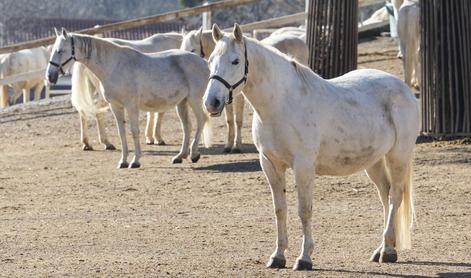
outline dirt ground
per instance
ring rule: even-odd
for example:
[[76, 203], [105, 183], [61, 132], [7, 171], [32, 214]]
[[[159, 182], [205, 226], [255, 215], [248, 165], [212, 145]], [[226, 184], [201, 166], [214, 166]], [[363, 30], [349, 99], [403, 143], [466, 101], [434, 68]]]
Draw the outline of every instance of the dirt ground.
[[[274, 247], [276, 232], [270, 191], [259, 165], [257, 152], [251, 144], [251, 110], [246, 106], [246, 118], [243, 134], [245, 144], [242, 154], [221, 154], [225, 130], [223, 117], [215, 121], [215, 147], [204, 151], [201, 160], [196, 164], [186, 161], [180, 165], [171, 165], [170, 160], [180, 147], [181, 131], [174, 111], [165, 116], [163, 132], [167, 146], [143, 146], [142, 168], [134, 170], [115, 170], [120, 155], [119, 151], [103, 151], [98, 144], [94, 124], [90, 135], [95, 151], [85, 152], [80, 149], [78, 115], [66, 99], [52, 104], [21, 106], [0, 113], [0, 277], [92, 277], [96, 276], [117, 277], [341, 277], [383, 276], [388, 277], [471, 277], [471, 145], [446, 143], [427, 143], [417, 145], [413, 178], [416, 194], [417, 223], [413, 236], [413, 250], [400, 251], [398, 264], [381, 264], [368, 262], [368, 258], [381, 241], [383, 217], [381, 205], [374, 186], [363, 173], [348, 177], [318, 177], [314, 191], [313, 235], [316, 245], [313, 255], [314, 272], [296, 272], [290, 269], [266, 270], [265, 264]], [[401, 65], [395, 57], [395, 43], [385, 38], [361, 43], [359, 67], [377, 68], [401, 75]], [[289, 232], [290, 243], [287, 253], [288, 267], [292, 266], [301, 248], [301, 226], [297, 216], [294, 182], [291, 171], [288, 176]], [[111, 141], [119, 146], [117, 132], [110, 113], [106, 120]], [[144, 128], [144, 115], [142, 115], [141, 132]]]

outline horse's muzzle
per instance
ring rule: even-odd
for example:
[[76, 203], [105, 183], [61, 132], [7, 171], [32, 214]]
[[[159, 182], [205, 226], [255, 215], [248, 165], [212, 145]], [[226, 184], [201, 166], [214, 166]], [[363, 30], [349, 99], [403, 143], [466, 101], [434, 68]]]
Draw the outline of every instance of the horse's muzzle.
[[48, 71], [47, 75], [47, 79], [50, 84], [56, 84], [58, 79], [59, 74], [58, 73], [57, 71]]
[[205, 107], [207, 111], [212, 117], [216, 117], [220, 116], [224, 108], [224, 101], [221, 101], [216, 98], [211, 98], [213, 99], [207, 99], [205, 103]]

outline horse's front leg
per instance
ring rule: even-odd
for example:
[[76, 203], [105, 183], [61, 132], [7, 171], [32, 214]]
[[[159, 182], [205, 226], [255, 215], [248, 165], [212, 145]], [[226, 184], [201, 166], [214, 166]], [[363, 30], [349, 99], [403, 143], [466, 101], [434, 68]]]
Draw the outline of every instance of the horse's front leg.
[[129, 167], [130, 168], [138, 168], [141, 166], [139, 161], [141, 157], [141, 148], [139, 138], [139, 111], [137, 107], [128, 107], [127, 110], [130, 123], [130, 127], [134, 144], [134, 156]]
[[234, 141], [235, 132], [234, 127], [234, 122], [233, 105], [235, 104], [230, 104], [225, 106], [226, 123], [227, 129], [227, 136], [226, 143], [224, 148], [224, 152], [226, 153], [230, 153], [231, 152]]
[[23, 93], [23, 103], [26, 103], [30, 101], [30, 90], [29, 88], [26, 88], [22, 89]]
[[126, 168], [130, 165], [127, 163], [128, 149], [125, 131], [125, 118], [124, 107], [119, 105], [114, 104], [110, 104], [111, 109], [113, 113], [118, 127], [118, 131], [120, 138], [121, 143], [122, 153], [120, 161], [118, 165], [118, 168]]
[[293, 267], [294, 270], [312, 270], [312, 261], [311, 256], [314, 246], [311, 229], [312, 207], [312, 190], [314, 179], [315, 169], [313, 160], [309, 159], [296, 159], [293, 167], [294, 171], [296, 185], [297, 189], [298, 207], [298, 214], [302, 222], [303, 236], [303, 242], [301, 254], [297, 259], [295, 264]]
[[44, 86], [44, 83], [43, 85], [41, 81], [40, 83], [35, 86], [34, 89], [34, 101], [39, 101], [41, 97], [41, 93]]
[[4, 108], [8, 106], [9, 104], [9, 100], [8, 87], [6, 86], [0, 86], [0, 108]]
[[286, 261], [284, 253], [288, 245], [288, 240], [286, 224], [287, 218], [286, 187], [285, 189], [285, 174], [286, 168], [278, 163], [274, 163], [267, 158], [262, 154], [260, 154], [260, 163], [270, 185], [276, 218], [277, 232], [277, 243], [275, 251], [271, 256], [267, 264], [267, 268], [284, 268], [286, 265]]
[[241, 153], [242, 137], [243, 115], [245, 100], [244, 95], [240, 94], [234, 98], [235, 119], [236, 127], [235, 140], [234, 145], [232, 149], [232, 153]]

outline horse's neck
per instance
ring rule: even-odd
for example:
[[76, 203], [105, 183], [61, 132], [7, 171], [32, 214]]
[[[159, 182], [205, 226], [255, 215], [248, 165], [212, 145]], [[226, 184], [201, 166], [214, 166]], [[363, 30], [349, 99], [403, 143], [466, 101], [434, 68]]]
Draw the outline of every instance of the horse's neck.
[[243, 90], [246, 97], [262, 120], [265, 118], [269, 119], [274, 118], [277, 110], [284, 106], [307, 101], [307, 97], [314, 98], [321, 95], [326, 81], [314, 74], [308, 69], [302, 67], [301, 65], [289, 60], [278, 53], [274, 53], [268, 48], [259, 43], [249, 39], [246, 39], [247, 54], [249, 62], [249, 66], [247, 84]]
[[212, 37], [212, 32], [210, 31], [204, 31], [201, 38], [204, 52], [205, 53], [205, 57], [207, 60], [213, 51], [215, 46], [215, 43]]
[[99, 39], [89, 36], [75, 35], [76, 47], [75, 49], [77, 60], [83, 64], [88, 68], [101, 80], [105, 80], [109, 72], [114, 68], [114, 64], [117, 60], [118, 52], [120, 51], [120, 47], [115, 45], [114, 44], [103, 39]]

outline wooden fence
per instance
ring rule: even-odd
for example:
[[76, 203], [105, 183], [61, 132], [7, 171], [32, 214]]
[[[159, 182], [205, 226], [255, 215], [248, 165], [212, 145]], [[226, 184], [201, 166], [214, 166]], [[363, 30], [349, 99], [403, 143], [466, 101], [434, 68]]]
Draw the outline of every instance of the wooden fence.
[[306, 9], [307, 13], [307, 22], [306, 41], [309, 47], [309, 65], [314, 71], [324, 78], [333, 78], [357, 68], [358, 23], [358, 0], [308, 0]]
[[471, 136], [471, 8], [471, 0], [427, 0], [420, 3], [422, 41], [421, 46], [422, 71], [421, 82], [422, 134], [436, 137], [463, 136]]

